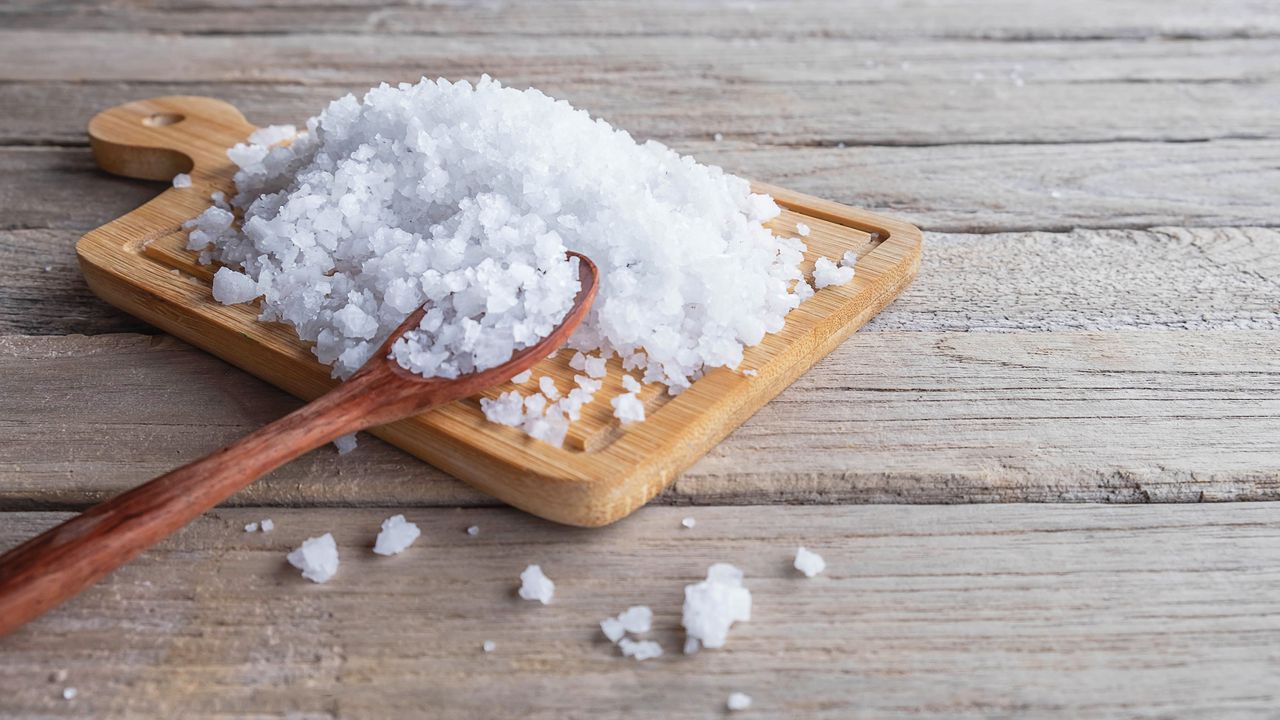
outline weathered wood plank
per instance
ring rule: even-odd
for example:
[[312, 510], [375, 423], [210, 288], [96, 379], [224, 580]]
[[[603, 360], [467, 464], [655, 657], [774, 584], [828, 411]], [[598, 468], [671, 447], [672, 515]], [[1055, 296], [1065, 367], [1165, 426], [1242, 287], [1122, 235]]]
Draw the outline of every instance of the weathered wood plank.
[[[786, 148], [706, 141], [681, 143], [677, 149], [738, 174], [846, 204], [898, 216], [930, 231], [982, 233], [1033, 230], [1069, 230], [1077, 227], [1142, 229], [1158, 226], [1278, 226], [1273, 198], [1280, 196], [1280, 140], [1189, 143], [1113, 143], [1050, 145], [961, 145], [940, 147]], [[55, 227], [87, 230], [127, 212], [163, 186], [110, 177], [94, 168], [87, 148], [0, 148], [0, 202], [5, 203], [0, 229]]]
[[870, 4], [831, 0], [790, 0], [785, 3], [766, 2], [657, 0], [640, 4], [619, 0], [594, 1], [572, 0], [488, 3], [439, 1], [404, 3], [321, 2], [310, 0], [259, 3], [243, 0], [212, 3], [114, 2], [108, 4], [74, 1], [7, 4], [0, 11], [7, 27], [209, 33], [405, 33], [471, 37], [491, 35], [522, 36], [706, 35], [719, 37], [868, 38], [968, 38], [984, 40], [1206, 38], [1270, 37], [1280, 33], [1280, 22], [1267, 5], [1247, 0], [1226, 0], [1212, 4], [1139, 0], [1038, 3], [1032, 9], [1018, 0], [985, 0], [960, 3], [937, 0]]
[[[1280, 341], [1275, 331], [1225, 332], [1015, 333], [866, 332], [857, 334], [694, 465], [658, 502], [695, 503], [1183, 502], [1280, 498]], [[0, 337], [0, 371], [10, 390], [0, 396], [0, 507], [77, 507], [125, 489], [203, 454], [287, 411], [297, 403], [231, 367], [172, 339], [109, 335], [90, 338]], [[371, 437], [353, 455], [340, 458], [330, 448], [319, 450], [265, 478], [231, 501], [237, 504], [288, 505], [438, 505], [492, 502]]]
[[[1128, 140], [1185, 142], [1218, 139], [1280, 137], [1274, 114], [1280, 103], [1280, 81], [1204, 83], [1200, 81], [1128, 82], [1118, 78], [1059, 83], [1026, 82], [1019, 86], [1011, 75], [984, 66], [949, 82], [916, 82], [906, 77], [887, 81], [805, 83], [788, 86], [748, 77], [730, 84], [704, 79], [649, 78], [644, 76], [543, 78], [538, 87], [629, 130], [638, 138], [654, 138], [669, 144], [708, 139], [717, 132], [737, 143], [792, 146], [885, 145], [930, 145], [964, 143], [1050, 143]], [[86, 119], [102, 109], [141, 98], [161, 95], [210, 94], [235, 104], [256, 124], [298, 123], [319, 111], [327, 102], [346, 93], [364, 91], [368, 84], [113, 82], [27, 82], [0, 84], [0, 144], [84, 144]], [[971, 79], [981, 71], [984, 80]]]
[[[1157, 329], [1163, 330], [1280, 329], [1280, 231], [1260, 228], [1156, 229], [1149, 231], [1076, 231], [1068, 233], [1004, 233], [988, 235], [927, 234], [922, 270], [911, 287], [862, 331], [890, 330], [961, 332], [974, 330], [1025, 331]], [[74, 230], [0, 231], [0, 334], [53, 335], [156, 331], [149, 326], [110, 307], [87, 290], [74, 259], [74, 245], [81, 232]]]
[[[426, 41], [415, 37], [314, 34], [254, 36], [248, 53], [245, 38], [221, 35], [200, 36], [86, 32], [0, 30], [0, 80], [14, 82], [110, 81], [212, 83], [317, 83], [365, 86], [381, 82], [416, 81], [420, 76], [475, 77], [484, 71], [513, 85], [579, 82], [589, 79], [612, 81], [615, 94], [631, 91], [617, 83], [683, 88], [690, 94], [730, 89], [737, 84], [772, 84], [781, 99], [835, 83], [889, 83], [969, 86], [975, 82], [1003, 83], [1014, 89], [1013, 75], [1027, 83], [1142, 82], [1254, 83], [1274, 81], [1280, 71], [1280, 38], [1141, 42], [1093, 41], [1071, 42], [997, 43], [946, 40], [913, 42], [813, 38], [799, 42], [784, 38], [737, 39], [646, 36], [598, 39], [494, 36], [486, 38], [444, 36]], [[34, 55], [43, 58], [41, 63], [24, 62]]]
[[[1280, 696], [1273, 650], [1280, 641], [1280, 508], [1263, 503], [1222, 506], [1035, 506], [768, 508], [699, 508], [694, 530], [679, 528], [685, 509], [651, 508], [616, 526], [591, 532], [554, 527], [518, 513], [499, 510], [409, 510], [425, 536], [399, 558], [380, 558], [368, 552], [379, 522], [398, 508], [295, 511], [254, 508], [214, 512], [62, 608], [0, 642], [0, 706], [7, 717], [109, 716], [218, 717], [388, 717], [421, 713], [441, 718], [722, 717], [727, 694], [744, 690], [756, 700], [749, 716], [822, 718], [1149, 717], [1272, 717]], [[742, 566], [754, 601], [752, 621], [734, 626], [727, 648], [686, 657], [679, 653], [681, 588], [718, 560]], [[641, 664], [621, 657], [601, 636], [595, 621], [642, 602], [655, 610], [653, 637], [668, 654]], [[337, 577], [324, 586], [311, 585], [285, 564], [283, 555], [303, 538], [332, 530], [343, 558]], [[557, 583], [555, 602], [545, 607], [516, 599], [517, 574], [528, 563], [539, 563]], [[64, 518], [54, 513], [8, 513], [0, 524], [1, 549]], [[830, 567], [809, 581], [790, 568], [791, 555], [800, 543], [823, 553]], [[274, 534], [244, 534], [240, 526], [268, 515], [277, 522]], [[80, 691], [74, 702], [60, 699], [65, 685]], [[482, 527], [478, 538], [462, 532], [471, 523]], [[484, 640], [496, 641], [494, 653], [480, 652]]]

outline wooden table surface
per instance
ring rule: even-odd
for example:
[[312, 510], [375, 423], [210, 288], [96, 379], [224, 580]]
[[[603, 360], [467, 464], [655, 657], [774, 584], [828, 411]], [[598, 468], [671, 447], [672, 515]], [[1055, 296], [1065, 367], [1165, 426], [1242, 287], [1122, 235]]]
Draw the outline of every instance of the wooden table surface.
[[[83, 131], [91, 114], [113, 104], [158, 94], [208, 94], [236, 103], [258, 124], [303, 120], [329, 98], [381, 82], [490, 74], [513, 86], [535, 85], [628, 129], [743, 175], [908, 219], [928, 231], [919, 279], [897, 302], [710, 453], [650, 507], [603, 531], [563, 528], [511, 511], [371, 437], [343, 458], [327, 447], [283, 468], [63, 608], [0, 642], [0, 717], [392, 717], [492, 718], [719, 717], [732, 690], [754, 696], [746, 717], [833, 718], [1141, 717], [1274, 718], [1280, 710], [1280, 325], [1280, 11], [1268, 2], [942, 0], [750, 2], [418, 2], [381, 5], [319, 0], [184, 2], [21, 1], [0, 6], [0, 549], [11, 547], [76, 510], [198, 456], [297, 405], [276, 389], [104, 305], [84, 287], [72, 251], [78, 236], [153, 197], [162, 187], [95, 171]], [[743, 566], [756, 603], [753, 621], [734, 627], [726, 650], [680, 655], [680, 590], [718, 560]], [[665, 657], [641, 663], [618, 657], [594, 623], [633, 604], [650, 604]], [[303, 582], [282, 557], [304, 538], [332, 530], [343, 552], [339, 575], [325, 586]], [[382, 518], [404, 511], [425, 533], [403, 557], [377, 558], [367, 550]], [[514, 598], [518, 573], [538, 562], [557, 583], [556, 602], [544, 608]], [[788, 566], [801, 543], [827, 557], [827, 573], [807, 581]], [[241, 526], [270, 516], [274, 534], [245, 534]]]

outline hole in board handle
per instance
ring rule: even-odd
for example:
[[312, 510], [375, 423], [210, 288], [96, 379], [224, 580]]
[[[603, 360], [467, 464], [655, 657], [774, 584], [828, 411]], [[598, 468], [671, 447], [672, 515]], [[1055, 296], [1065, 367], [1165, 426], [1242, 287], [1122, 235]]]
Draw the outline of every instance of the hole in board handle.
[[174, 113], [155, 113], [143, 119], [142, 123], [149, 127], [160, 127], [172, 125], [181, 122], [186, 118], [183, 115]]

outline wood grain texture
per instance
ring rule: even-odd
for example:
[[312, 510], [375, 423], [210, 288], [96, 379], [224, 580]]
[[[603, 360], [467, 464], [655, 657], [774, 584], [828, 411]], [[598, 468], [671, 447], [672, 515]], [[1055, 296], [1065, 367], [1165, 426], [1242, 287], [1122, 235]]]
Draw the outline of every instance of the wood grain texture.
[[[627, 129], [633, 135], [677, 145], [721, 133], [734, 142], [784, 147], [855, 145], [926, 146], [961, 143], [1052, 143], [1117, 141], [1178, 142], [1231, 139], [1276, 139], [1280, 133], [1271, 113], [1280, 101], [1280, 80], [1266, 58], [1245, 56], [1248, 65], [1233, 76], [1214, 79], [1170, 78], [1154, 82], [1127, 82], [1126, 74], [1140, 73], [1148, 60], [1120, 59], [1094, 76], [1055, 82], [1026, 76], [1021, 60], [955, 60], [961, 67], [950, 77], [939, 79], [831, 77], [824, 81], [786, 84], [759, 77], [677, 79], [621, 70], [613, 76], [538, 78], [540, 88]], [[7, 110], [0, 118], [0, 144], [84, 145], [84, 124], [97, 110], [146, 96], [197, 92], [217, 96], [239, 107], [255, 124], [298, 123], [338, 96], [367, 89], [365, 82], [298, 81], [190, 83], [122, 80], [97, 82], [47, 81], [0, 84], [0, 101]], [[931, 113], [902, 112], [903, 108], [934, 107], [945, 113], [948, 122], [941, 125]], [[513, 67], [502, 77], [512, 82], [532, 82], [526, 71]], [[465, 75], [476, 76], [484, 69], [479, 65]]]
[[[1044, 333], [861, 332], [850, 339], [683, 474], [656, 502], [684, 504], [733, 503], [1167, 502], [1280, 499], [1280, 460], [1274, 441], [1280, 434], [1280, 355], [1275, 332], [1058, 332]], [[81, 507], [192, 459], [296, 407], [296, 401], [202, 352], [170, 339], [110, 334], [93, 338], [11, 337], [0, 343], [0, 372], [13, 390], [0, 396], [0, 504], [4, 507]], [[276, 472], [231, 499], [238, 505], [429, 505], [486, 504], [484, 497], [372, 437], [362, 436], [362, 446], [344, 458], [324, 448]]]
[[[11, 717], [89, 716], [379, 718], [422, 711], [441, 718], [722, 718], [725, 699], [732, 690], [753, 695], [752, 718], [882, 718], [1091, 717], [1270, 718], [1280, 698], [1274, 649], [1280, 641], [1280, 505], [1156, 507], [1032, 506], [646, 509], [622, 523], [598, 532], [561, 528], [506, 510], [417, 510], [406, 513], [425, 535], [400, 557], [382, 558], [368, 551], [381, 520], [400, 509], [297, 511], [258, 508], [217, 511], [70, 604], [5, 640], [0, 659], [0, 711]], [[752, 621], [734, 626], [726, 649], [686, 657], [678, 653], [681, 589], [717, 560], [742, 566], [754, 602]], [[621, 657], [602, 637], [595, 622], [639, 602], [655, 609], [653, 633], [668, 654], [642, 664]], [[342, 566], [328, 585], [312, 585], [284, 563], [284, 555], [304, 539], [328, 531], [338, 540]], [[557, 583], [555, 601], [547, 607], [515, 598], [518, 575], [527, 563], [539, 563]], [[61, 519], [60, 514], [16, 513], [0, 525], [0, 548]], [[799, 543], [823, 553], [829, 569], [810, 581], [789, 567]], [[267, 516], [277, 524], [272, 534], [245, 534], [240, 527]], [[60, 699], [64, 685], [79, 689], [74, 702]], [[678, 525], [690, 513], [699, 521], [692, 531]], [[68, 671], [61, 683], [47, 680], [58, 669]], [[493, 654], [480, 651], [484, 640], [497, 642]]]
[[938, 0], [880, 3], [851, 3], [844, 0], [792, 0], [786, 3], [754, 2], [657, 0], [640, 5], [624, 0], [527, 0], [523, 2], [463, 3], [437, 0], [409, 3], [361, 3], [294, 0], [264, 4], [241, 0], [202, 4], [121, 0], [105, 5], [87, 0], [62, 0], [54, 2], [14, 2], [0, 9], [8, 27], [175, 32], [199, 34], [367, 33], [466, 36], [578, 36], [600, 38], [622, 35], [649, 35], [742, 37], [914, 39], [918, 38], [1022, 41], [1060, 39], [1194, 39], [1272, 37], [1280, 34], [1280, 23], [1265, 3], [1228, 0], [1207, 7], [1200, 3], [1133, 0], [1037, 4], [1032, 11], [1018, 0], [983, 0], [960, 3]]
[[[1280, 230], [1264, 228], [1157, 228], [1148, 231], [1080, 230], [1065, 233], [925, 234], [921, 276], [860, 332], [887, 330], [945, 332], [983, 331], [1280, 329]], [[0, 334], [51, 335], [159, 331], [105, 303], [90, 292], [73, 260], [77, 230], [22, 230], [0, 232]], [[128, 212], [124, 201], [107, 205]]]

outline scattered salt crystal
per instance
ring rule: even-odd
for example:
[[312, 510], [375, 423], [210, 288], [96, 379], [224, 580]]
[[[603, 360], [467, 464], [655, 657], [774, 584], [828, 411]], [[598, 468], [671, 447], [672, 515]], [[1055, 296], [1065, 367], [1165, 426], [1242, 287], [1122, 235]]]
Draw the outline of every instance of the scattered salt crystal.
[[858, 256], [856, 251], [850, 250], [845, 252], [842, 256], [840, 263], [841, 267], [855, 268], [858, 261]]
[[645, 409], [643, 404], [635, 393], [625, 393], [617, 396], [611, 400], [611, 404], [614, 409], [614, 415], [625, 424], [633, 422], [639, 422], [645, 420]]
[[264, 519], [260, 522], [260, 526], [261, 532], [265, 533], [269, 533], [273, 531], [275, 526], [273, 520], [269, 519]]
[[800, 236], [804, 237], [808, 237], [810, 234], [810, 228], [807, 224], [803, 223], [796, 223], [796, 231]]
[[797, 549], [794, 561], [794, 567], [801, 572], [807, 577], [811, 578], [823, 572], [826, 566], [824, 559], [818, 554], [808, 550], [802, 546]]
[[619, 619], [610, 617], [600, 621], [600, 626], [603, 633], [611, 642], [616, 643], [624, 637], [626, 630], [623, 624]]
[[694, 517], [690, 516], [682, 519], [681, 524], [684, 528], [691, 529], [695, 527], [696, 521]]
[[748, 377], [754, 377], [758, 376], [758, 370], [754, 369], [746, 369], [741, 371], [741, 375]]
[[851, 281], [854, 275], [854, 269], [850, 267], [838, 266], [826, 257], [819, 257], [815, 263], [814, 274], [814, 286], [819, 289], [832, 285], [842, 285]]
[[628, 374], [624, 374], [622, 377], [622, 384], [625, 390], [629, 393], [638, 393], [641, 391], [642, 387], [641, 383], [632, 376]]
[[723, 140], [723, 134], [719, 132], [716, 132], [713, 136], [715, 142], [719, 142]]
[[340, 455], [344, 455], [356, 449], [358, 443], [355, 432], [337, 437], [333, 443]]
[[688, 655], [696, 654], [701, 648], [701, 643], [697, 638], [691, 637], [687, 637], [683, 646], [683, 654]]
[[550, 401], [554, 401], [560, 398], [560, 393], [556, 386], [553, 378], [549, 376], [544, 376], [539, 379], [539, 388], [543, 395]]
[[338, 569], [339, 559], [336, 544], [331, 534], [327, 533], [321, 536], [307, 539], [299, 548], [290, 553], [287, 557], [289, 563], [302, 571], [303, 577], [317, 583], [323, 583], [332, 578]]
[[661, 656], [663, 652], [661, 647], [656, 641], [646, 640], [637, 641], [630, 638], [622, 638], [618, 643], [619, 648], [624, 656], [634, 658], [638, 661], [643, 661]]
[[51, 272], [53, 268], [52, 269], [52, 265], [45, 265], [43, 269], [46, 272]]
[[587, 356], [580, 351], [574, 353], [569, 362], [570, 368], [580, 371], [585, 371]]
[[259, 523], [255, 522], [250, 522], [244, 526], [244, 531], [247, 533], [253, 533], [259, 531]]
[[377, 535], [373, 552], [384, 556], [398, 554], [411, 545], [421, 534], [417, 525], [406, 521], [404, 515], [400, 514], [391, 517], [383, 521], [379, 534]]
[[719, 648], [725, 644], [730, 626], [735, 622], [749, 620], [751, 611], [751, 595], [749, 590], [742, 586], [742, 571], [732, 565], [718, 563], [708, 567], [707, 580], [686, 586], [682, 622], [688, 637], [697, 638], [706, 648]]
[[512, 377], [511, 380], [514, 384], [522, 384], [531, 379], [532, 374], [532, 370], [526, 370]]
[[230, 305], [251, 301], [261, 295], [257, 282], [245, 274], [226, 267], [218, 269], [213, 278], [212, 291], [214, 299], [221, 303]]
[[811, 297], [814, 293], [813, 287], [806, 282], [802, 280], [796, 283], [795, 290], [796, 295], [802, 301]]
[[290, 138], [294, 137], [297, 133], [295, 126], [287, 124], [282, 125], [272, 125], [253, 131], [248, 138], [250, 144], [271, 146]]
[[62, 694], [63, 699], [68, 700], [72, 700], [76, 698], [78, 694], [78, 690], [74, 687], [68, 687], [63, 689]]
[[602, 378], [607, 374], [605, 358], [599, 357], [587, 357], [584, 364], [584, 369], [587, 375], [592, 378]]
[[653, 614], [650, 608], [646, 606], [632, 606], [619, 615], [617, 619], [621, 622], [626, 631], [635, 634], [647, 633], [651, 628]]
[[482, 650], [486, 653], [490, 653], [497, 649], [496, 642], [491, 640], [485, 640], [482, 645]]
[[477, 536], [480, 532], [479, 526], [471, 526], [467, 528], [466, 533], [470, 536]]
[[172, 186], [175, 188], [187, 188], [192, 186], [192, 180], [190, 175], [186, 173], [179, 173], [172, 178]]
[[734, 692], [729, 695], [726, 705], [729, 711], [740, 711], [748, 709], [752, 703], [752, 699], [750, 696], [740, 692]]
[[518, 595], [525, 600], [536, 600], [545, 605], [550, 603], [554, 594], [555, 585], [542, 571], [539, 565], [530, 565], [520, 574], [521, 584]]

